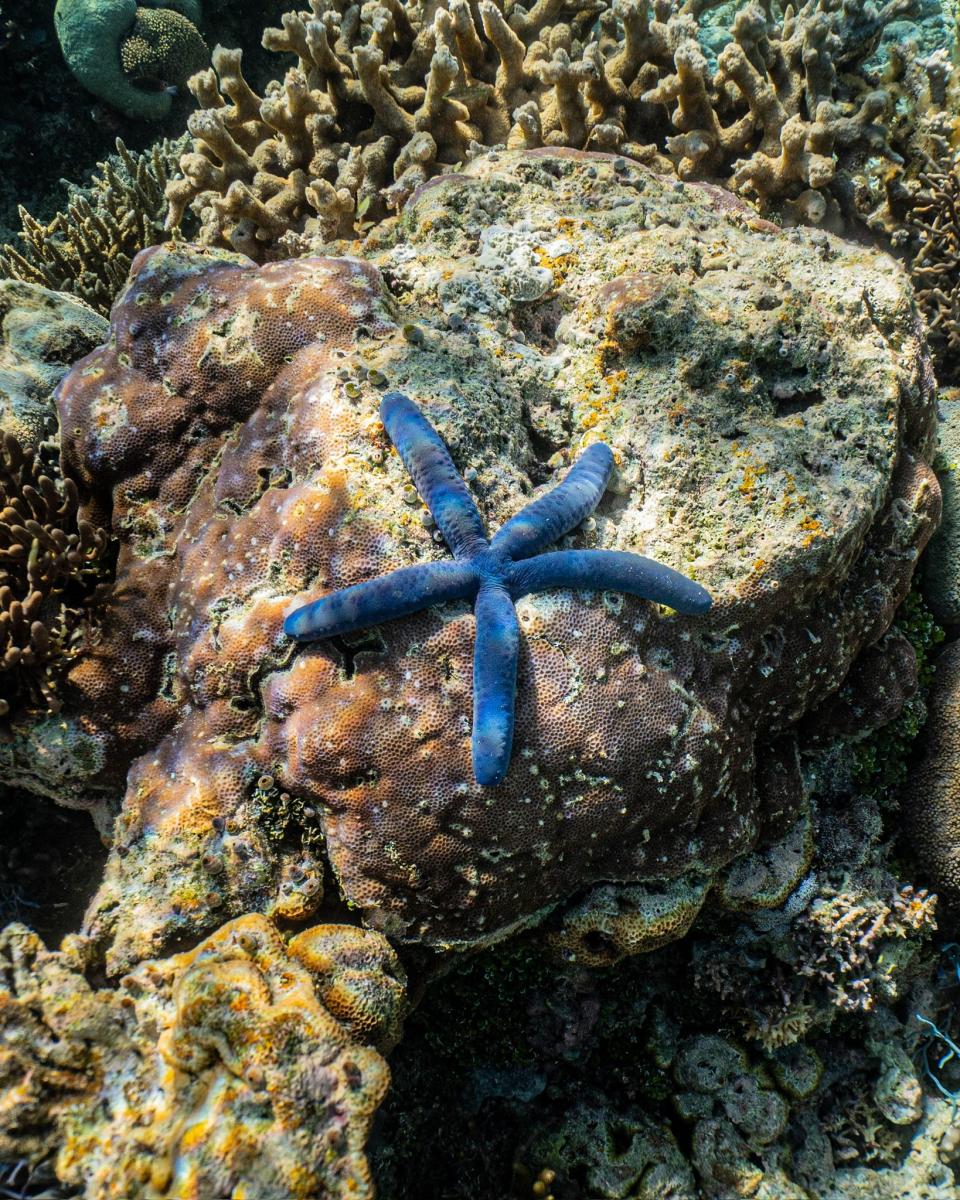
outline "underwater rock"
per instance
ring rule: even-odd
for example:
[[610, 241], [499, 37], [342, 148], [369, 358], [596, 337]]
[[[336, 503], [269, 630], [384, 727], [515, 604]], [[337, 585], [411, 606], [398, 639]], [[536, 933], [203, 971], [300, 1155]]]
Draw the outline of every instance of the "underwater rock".
[[960, 468], [960, 389], [943, 389], [938, 396], [939, 422], [939, 452], [936, 464], [943, 500], [942, 520], [928, 548], [924, 561], [924, 595], [936, 619], [945, 626], [960, 624], [960, 486], [957, 481]]
[[0, 282], [0, 427], [4, 434], [11, 434], [26, 448], [36, 449], [41, 442], [57, 435], [57, 415], [52, 399], [54, 390], [65, 372], [76, 360], [92, 350], [106, 338], [109, 326], [106, 320], [77, 299], [32, 283], [3, 278]]
[[[489, 155], [415, 193], [393, 235], [375, 235], [354, 259], [305, 258], [259, 268], [238, 254], [177, 245], [141, 253], [113, 314], [113, 341], [76, 366], [59, 391], [65, 464], [79, 482], [86, 518], [109, 521], [120, 544], [116, 586], [98, 631], [70, 674], [71, 712], [107, 767], [94, 783], [120, 782], [135, 757], [108, 871], [86, 926], [116, 971], [250, 909], [301, 920], [318, 906], [314, 843], [321, 843], [344, 894], [370, 924], [398, 941], [465, 947], [496, 939], [592, 884], [710, 876], [756, 842], [768, 789], [755, 787], [755, 741], [781, 734], [840, 685], [857, 655], [885, 632], [938, 515], [930, 377], [906, 278], [885, 255], [814, 232], [779, 232], [720, 189], [679, 183], [612, 156], [546, 150]], [[478, 788], [470, 769], [472, 616], [455, 604], [382, 625], [373, 636], [298, 649], [282, 634], [282, 618], [301, 602], [406, 564], [447, 557], [375, 415], [387, 385], [408, 393], [438, 428], [493, 531], [592, 441], [607, 441], [619, 466], [611, 493], [568, 545], [639, 551], [698, 579], [716, 600], [707, 617], [683, 618], [626, 596], [553, 591], [518, 603], [522, 639], [515, 750], [504, 784]], [[802, 791], [776, 792], [778, 829], [794, 823]], [[271, 813], [288, 812], [284, 837], [270, 835]], [[551, 277], [533, 292], [516, 284], [538, 271]]]

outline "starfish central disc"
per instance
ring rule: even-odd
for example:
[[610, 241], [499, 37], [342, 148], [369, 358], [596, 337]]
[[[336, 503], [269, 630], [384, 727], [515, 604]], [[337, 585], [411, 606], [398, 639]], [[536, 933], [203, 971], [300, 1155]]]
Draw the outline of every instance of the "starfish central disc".
[[453, 561], [413, 565], [329, 594], [292, 612], [285, 621], [285, 634], [299, 641], [312, 641], [350, 633], [451, 600], [471, 599], [476, 623], [474, 662], [473, 767], [477, 784], [493, 787], [503, 780], [509, 767], [512, 745], [520, 635], [514, 604], [523, 595], [550, 589], [619, 591], [664, 604], [690, 616], [705, 613], [713, 603], [707, 590], [673, 569], [643, 556], [622, 551], [580, 550], [541, 552], [577, 526], [599, 504], [613, 469], [613, 452], [603, 443], [594, 443], [578, 458], [559, 486], [525, 507], [488, 540], [481, 515], [437, 431], [408, 397], [393, 391], [383, 398], [379, 414], [415, 485], [454, 556]]

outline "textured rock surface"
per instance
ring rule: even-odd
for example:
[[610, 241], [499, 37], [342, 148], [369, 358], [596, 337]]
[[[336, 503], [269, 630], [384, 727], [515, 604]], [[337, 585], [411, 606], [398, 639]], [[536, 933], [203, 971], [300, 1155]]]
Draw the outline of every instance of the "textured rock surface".
[[144, 964], [116, 989], [94, 990], [85, 979], [77, 947], [68, 939], [62, 952], [47, 952], [37, 936], [23, 926], [9, 925], [0, 938], [0, 1159], [57, 1152], [57, 1173], [61, 1181], [81, 1186], [88, 1200], [128, 1200], [135, 1196], [249, 1196], [264, 1200], [317, 1200], [318, 1196], [359, 1200], [373, 1195], [364, 1149], [372, 1118], [388, 1087], [389, 1071], [380, 1054], [356, 1041], [318, 1000], [309, 972], [288, 955], [274, 926], [262, 916], [248, 916], [229, 923], [191, 952]]
[[[345, 897], [391, 937], [440, 945], [486, 941], [592, 883], [712, 875], [769, 826], [785, 830], [791, 813], [754, 782], [770, 741], [840, 684], [854, 657], [885, 631], [937, 516], [931, 383], [906, 282], [887, 257], [816, 233], [780, 233], [719, 189], [679, 185], [622, 159], [546, 151], [477, 159], [462, 176], [437, 178], [412, 197], [395, 237], [366, 245], [367, 261], [302, 259], [261, 268], [225, 252], [161, 248], [143, 254], [115, 311], [111, 343], [77, 366], [60, 391], [65, 460], [81, 482], [88, 517], [110, 522], [121, 543], [116, 592], [98, 638], [72, 673], [74, 728], [103, 765], [92, 781], [119, 780], [136, 754], [108, 874], [87, 923], [115, 971], [245, 910], [302, 918], [320, 902], [313, 846], [319, 831]], [[716, 598], [708, 619], [682, 619], [622, 596], [543, 594], [518, 605], [523, 636], [514, 763], [501, 788], [476, 788], [469, 767], [472, 616], [453, 606], [382, 627], [373, 639], [294, 652], [279, 626], [296, 602], [410, 562], [444, 556], [374, 415], [387, 383], [413, 396], [440, 430], [494, 530], [590, 440], [607, 440], [620, 464], [615, 489], [571, 544], [638, 550], [695, 576]], [[277, 805], [290, 814], [286, 840], [270, 841], [264, 814]]]
[[26, 447], [33, 448], [56, 432], [56, 415], [51, 394], [70, 365], [106, 339], [108, 323], [79, 300], [28, 282], [4, 278], [0, 283], [0, 426], [4, 433], [13, 435]]

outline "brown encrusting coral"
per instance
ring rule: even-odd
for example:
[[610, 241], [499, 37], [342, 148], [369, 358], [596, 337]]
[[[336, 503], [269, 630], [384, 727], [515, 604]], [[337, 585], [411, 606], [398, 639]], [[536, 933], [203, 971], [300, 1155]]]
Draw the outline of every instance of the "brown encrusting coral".
[[59, 477], [55, 459], [23, 445], [9, 432], [0, 440], [0, 718], [31, 712], [56, 712], [60, 706], [59, 684], [68, 662], [76, 653], [83, 617], [96, 583], [104, 577], [109, 534], [78, 515], [77, 489], [71, 480]]
[[63, 950], [50, 953], [26, 926], [10, 925], [0, 935], [0, 1159], [57, 1155], [57, 1176], [98, 1200], [128, 1200], [135, 1195], [250, 1196], [265, 1200], [365, 1200], [374, 1194], [364, 1150], [373, 1117], [386, 1092], [390, 1073], [381, 1055], [364, 1043], [363, 1030], [350, 1032], [322, 1004], [309, 971], [289, 955], [275, 927], [262, 916], [249, 915], [226, 924], [190, 952], [142, 965], [113, 989], [95, 990], [85, 979], [82, 941], [67, 938]]
[[917, 857], [930, 876], [937, 891], [954, 907], [960, 906], [960, 644], [954, 642], [944, 650], [937, 661], [933, 686], [931, 690], [926, 752], [922, 760], [911, 771], [903, 799], [904, 823]]
[[710, 5], [674, 0], [629, 0], [583, 5], [544, 0], [530, 9], [503, 10], [496, 2], [403, 6], [393, 1], [360, 8], [314, 0], [309, 10], [286, 13], [281, 28], [264, 31], [264, 47], [296, 56], [297, 64], [258, 96], [242, 76], [240, 51], [215, 48], [212, 67], [189, 81], [201, 108], [188, 121], [194, 148], [180, 160], [184, 177], [168, 184], [169, 227], [175, 228], [189, 207], [200, 217], [203, 242], [235, 247], [261, 260], [291, 251], [301, 234], [335, 239], [391, 213], [428, 178], [462, 164], [478, 145], [515, 148], [564, 147], [624, 153], [682, 178], [720, 180], [793, 221], [822, 223], [877, 216], [890, 175], [899, 175], [904, 160], [890, 140], [909, 140], [943, 88], [941, 63], [908, 55], [882, 77], [865, 69], [887, 23], [914, 11], [912, 0], [890, 0], [881, 7], [810, 0], [777, 14], [773, 7], [750, 4], [738, 12], [714, 70], [698, 40], [698, 17]]
[[22, 247], [7, 245], [0, 247], [0, 278], [19, 279], [77, 296], [105, 315], [125, 282], [134, 254], [162, 239], [166, 204], [163, 191], [176, 169], [184, 139], [160, 141], [138, 156], [133, 154], [119, 138], [116, 143], [117, 155], [101, 163], [88, 186], [72, 188], [67, 207], [44, 225], [20, 207]]

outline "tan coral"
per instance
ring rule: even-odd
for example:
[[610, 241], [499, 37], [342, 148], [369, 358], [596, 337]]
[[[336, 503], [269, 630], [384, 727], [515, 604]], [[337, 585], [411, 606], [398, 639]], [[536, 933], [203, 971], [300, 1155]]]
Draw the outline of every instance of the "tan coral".
[[309, 973], [288, 954], [275, 928], [262, 916], [248, 916], [229, 923], [195, 949], [166, 960], [145, 963], [115, 989], [95, 991], [83, 979], [82, 945], [51, 953], [23, 926], [10, 926], [0, 937], [0, 1022], [5, 1034], [0, 1060], [0, 1156], [39, 1155], [58, 1147], [57, 1172], [63, 1182], [82, 1186], [86, 1200], [124, 1200], [133, 1195], [255, 1196], [264, 1200], [372, 1197], [373, 1191], [364, 1149], [373, 1116], [387, 1089], [389, 1072], [381, 1056], [355, 1039], [319, 1001]]
[[648, 952], [679, 939], [687, 933], [704, 903], [708, 889], [708, 880], [682, 878], [665, 884], [620, 886], [609, 884], [593, 889], [582, 902], [563, 914], [559, 929], [548, 934], [548, 944], [563, 960], [591, 967], [610, 966], [625, 957]]
[[876, 47], [885, 22], [905, 11], [910, 0], [890, 0], [880, 12], [811, 0], [777, 18], [756, 4], [740, 10], [714, 72], [697, 42], [699, 14], [706, 5], [676, 0], [622, 0], [579, 7], [555, 2], [509, 15], [493, 0], [474, 6], [460, 0], [437, 6], [367, 5], [359, 12], [312, 0], [310, 10], [285, 13], [281, 28], [264, 31], [265, 48], [296, 56], [297, 64], [258, 97], [242, 77], [239, 52], [215, 48], [214, 71], [201, 72], [189, 83], [202, 108], [189, 119], [194, 149], [182, 159], [184, 178], [168, 184], [169, 228], [176, 228], [188, 208], [201, 217], [203, 242], [237, 248], [261, 260], [296, 251], [308, 240], [344, 238], [389, 215], [426, 179], [462, 164], [479, 146], [562, 147], [624, 153], [687, 179], [725, 179], [766, 207], [780, 208], [789, 219], [817, 223], [869, 216], [876, 221], [876, 168], [864, 163], [879, 158], [898, 177], [903, 161], [888, 139], [909, 140], [935, 102], [898, 104], [907, 78], [930, 79], [925, 94], [941, 93], [936, 62], [924, 68], [905, 51], [901, 71], [876, 81], [861, 67]]

